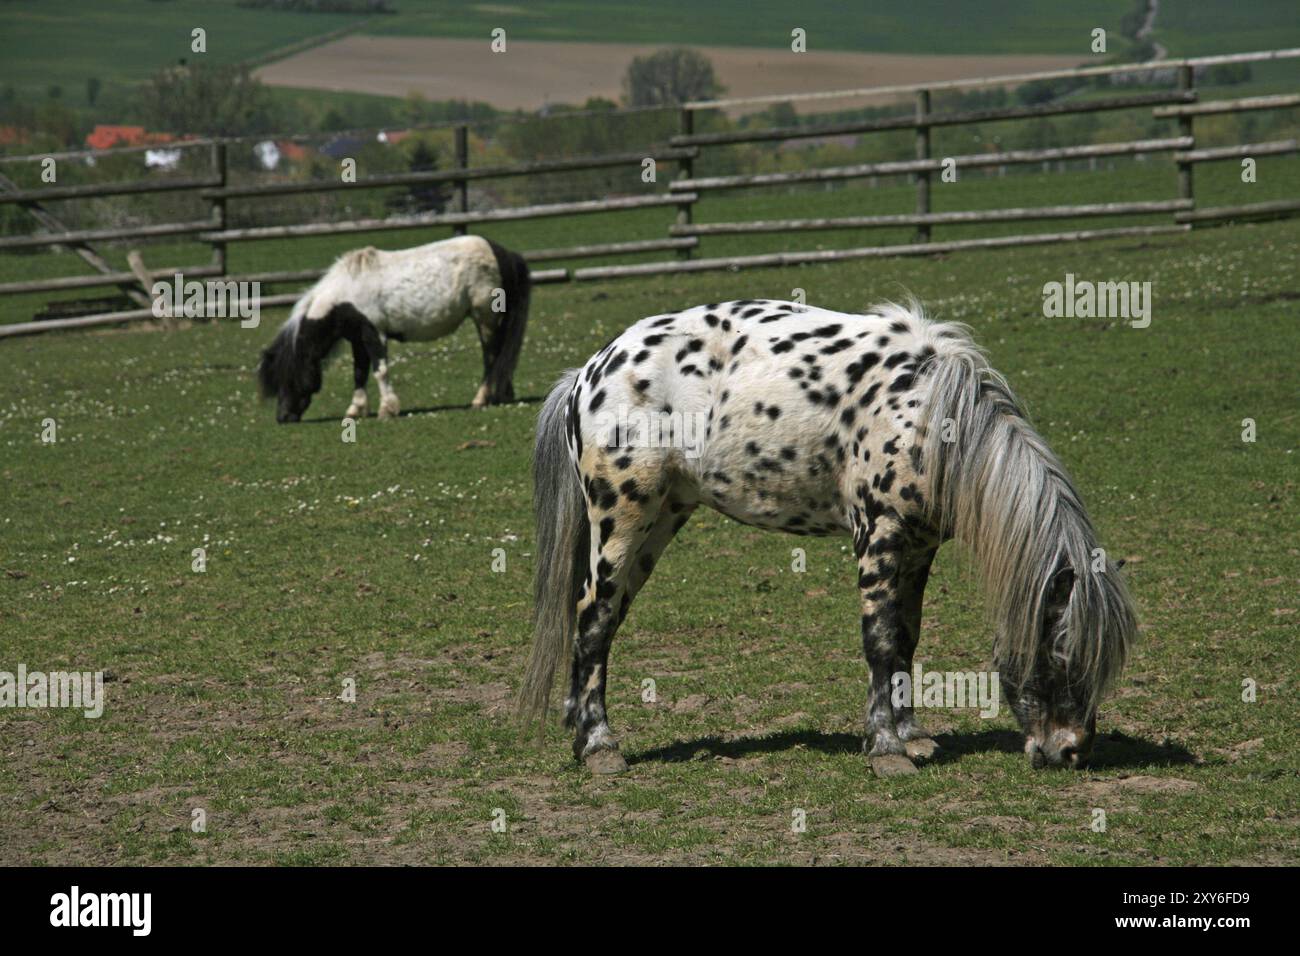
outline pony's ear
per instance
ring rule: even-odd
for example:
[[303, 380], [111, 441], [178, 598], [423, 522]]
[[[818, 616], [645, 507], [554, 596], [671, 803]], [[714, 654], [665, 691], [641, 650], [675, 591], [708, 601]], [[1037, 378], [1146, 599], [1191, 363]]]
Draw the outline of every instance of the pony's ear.
[[1115, 561], [1115, 565], [1116, 569], [1123, 569], [1127, 563], [1125, 558], [1121, 558]]

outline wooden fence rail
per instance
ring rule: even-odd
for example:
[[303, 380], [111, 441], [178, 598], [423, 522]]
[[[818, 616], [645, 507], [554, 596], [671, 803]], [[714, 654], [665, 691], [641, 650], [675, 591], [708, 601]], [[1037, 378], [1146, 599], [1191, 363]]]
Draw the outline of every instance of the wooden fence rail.
[[938, 113], [929, 112], [929, 90], [920, 90], [917, 95], [925, 97], [926, 107], [912, 115], [872, 120], [769, 128], [763, 130], [726, 132], [673, 136], [669, 142], [673, 145], [721, 145], [778, 140], [782, 141], [847, 134], [975, 124], [987, 122], [1045, 117], [1104, 111], [1130, 109], [1169, 103], [1189, 104], [1195, 102], [1195, 94], [1189, 91], [1171, 91], [1090, 101], [1068, 101], [1030, 106]]
[[[1179, 234], [1199, 225], [1300, 214], [1300, 198], [1197, 209], [1194, 192], [1194, 169], [1200, 163], [1297, 153], [1297, 139], [1198, 148], [1193, 130], [1195, 117], [1300, 107], [1300, 92], [1201, 102], [1195, 84], [1198, 67], [1300, 58], [1300, 48], [1280, 50], [876, 88], [692, 102], [680, 107], [678, 131], [666, 143], [640, 151], [476, 167], [470, 166], [466, 125], [453, 129], [454, 166], [450, 169], [365, 176], [351, 183], [340, 180], [230, 184], [226, 141], [202, 140], [168, 144], [166, 148], [209, 150], [208, 176], [155, 178], [147, 181], [22, 189], [0, 176], [0, 204], [15, 204], [33, 214], [46, 231], [0, 239], [0, 251], [64, 245], [85, 259], [99, 274], [0, 283], [0, 296], [110, 286], [122, 288], [139, 306], [148, 304], [143, 281], [175, 275], [274, 285], [314, 282], [324, 268], [230, 275], [226, 253], [229, 243], [304, 237], [445, 227], [459, 235], [480, 224], [670, 207], [677, 211], [666, 235], [525, 252], [534, 263], [658, 252], [674, 252], [674, 259], [636, 264], [534, 269], [535, 282], [594, 281], [626, 276], [784, 265], [1084, 241], [1111, 237]], [[935, 176], [949, 163], [967, 169], [1155, 154], [1170, 153], [1178, 176], [1178, 198], [941, 212], [930, 208]], [[694, 206], [713, 191], [829, 183], [878, 176], [909, 176], [916, 186], [914, 213], [697, 223]], [[1151, 109], [1152, 119], [1174, 122], [1176, 135], [1119, 142], [990, 152], [942, 157], [932, 155], [932, 130], [979, 123], [1007, 122], [1126, 109]], [[228, 203], [269, 196], [327, 193], [345, 189], [376, 189], [448, 183], [453, 191], [447, 211], [413, 216], [231, 228]], [[773, 173], [696, 176], [697, 162], [708, 148], [905, 130], [914, 131], [911, 158]], [[647, 159], [676, 165], [667, 189], [633, 195], [472, 211], [468, 187], [474, 182], [626, 167], [639, 169]], [[695, 113], [735, 106], [883, 95], [912, 97], [912, 109], [897, 116], [841, 122], [723, 131], [696, 131]], [[1094, 98], [1063, 98], [1048, 103], [970, 110], [932, 110], [933, 92], [1022, 84], [1037, 80], [1080, 79], [1157, 72], [1172, 74], [1177, 88]], [[188, 191], [209, 205], [207, 220], [71, 230], [42, 206], [64, 200]], [[695, 259], [703, 236], [874, 229], [915, 226], [915, 240], [906, 244]], [[212, 247], [211, 263], [185, 268], [147, 270], [134, 254], [132, 272], [115, 271], [88, 243], [155, 238], [188, 235]], [[1106, 218], [1171, 214], [1173, 222], [933, 242], [935, 227], [988, 223]], [[152, 318], [151, 309], [140, 309], [0, 327], [0, 337]], [[2, 163], [85, 156], [80, 151], [27, 157], [1, 157]], [[261, 296], [261, 306], [292, 303], [297, 292]], [[109, 151], [121, 153], [156, 147], [134, 147]]]
[[593, 200], [510, 208], [477, 212], [421, 215], [398, 219], [374, 219], [237, 229], [200, 234], [200, 240], [232, 242], [310, 236], [428, 228], [432, 226], [470, 224], [601, 213], [609, 211], [672, 205], [694, 201], [695, 197], [664, 194], [654, 194], [648, 196]]
[[281, 195], [441, 183], [459, 183], [487, 179], [537, 175], [556, 172], [592, 170], [620, 166], [638, 166], [647, 158], [667, 162], [698, 156], [698, 149], [662, 149], [657, 151], [626, 153], [486, 167], [376, 175], [347, 182], [337, 179], [227, 187], [222, 189], [204, 189], [201, 194], [206, 198], [245, 198], [257, 196]]
[[[817, 182], [885, 175], [937, 172], [942, 169], [944, 160], [939, 158], [925, 158], [913, 160], [880, 162], [777, 173], [749, 174], [673, 181], [669, 189], [695, 192], [707, 190]], [[1185, 149], [1195, 144], [1192, 137], [1171, 138], [1067, 147], [1009, 151], [948, 157], [961, 169], [1150, 153]]]
[[942, 225], [1016, 221], [1028, 221], [1150, 214], [1191, 210], [1194, 204], [1191, 200], [1163, 200], [1120, 203], [1087, 204], [931, 213], [841, 217], [814, 219], [767, 220], [707, 223], [669, 227], [672, 235], [693, 236], [893, 227], [915, 225]]
[[209, 219], [189, 222], [167, 223], [120, 228], [89, 229], [0, 238], [0, 249], [25, 248], [53, 245], [67, 245], [85, 242], [195, 234], [212, 230], [213, 224]]
[[1283, 94], [1214, 101], [1187, 105], [1158, 108], [1153, 110], [1153, 117], [1158, 119], [1208, 115], [1293, 107], [1300, 106], [1300, 94]]
[[1247, 144], [1225, 147], [1218, 147], [1175, 153], [1175, 162], [1192, 164], [1204, 162], [1268, 155], [1278, 155], [1296, 152], [1298, 147], [1296, 139]]
[[221, 185], [221, 180], [214, 178], [177, 178], [158, 181], [149, 181], [96, 184], [21, 190], [0, 193], [0, 204], [43, 202], [71, 199], [163, 192], [190, 191], [205, 187]]

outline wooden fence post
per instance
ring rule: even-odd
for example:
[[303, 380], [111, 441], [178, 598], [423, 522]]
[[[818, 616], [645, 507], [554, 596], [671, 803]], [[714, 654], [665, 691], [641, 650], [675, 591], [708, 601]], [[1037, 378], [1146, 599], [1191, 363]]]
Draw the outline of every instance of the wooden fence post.
[[[684, 107], [680, 110], [679, 131], [683, 136], [689, 136], [693, 134], [694, 126], [693, 120], [694, 114], [692, 110]], [[689, 226], [692, 222], [692, 205], [690, 201], [677, 205], [676, 226]], [[687, 156], [678, 161], [679, 179], [690, 179], [693, 175], [693, 159]], [[692, 248], [677, 249], [677, 257], [684, 260], [692, 258]]]
[[[928, 171], [917, 172], [917, 196], [916, 209], [917, 215], [927, 215], [931, 212], [930, 193], [930, 175]], [[930, 158], [930, 127], [926, 125], [917, 125], [915, 137], [915, 159], [926, 160]], [[916, 118], [918, 123], [926, 118], [930, 112], [930, 91], [921, 89], [916, 95]], [[931, 228], [929, 224], [920, 224], [917, 228], [917, 242], [929, 242], [931, 234]]]
[[[211, 156], [212, 174], [219, 181], [218, 189], [224, 190], [228, 184], [228, 160], [226, 143], [221, 141], [212, 143]], [[227, 228], [226, 201], [225, 196], [215, 196], [210, 201], [210, 215], [213, 225], [213, 231], [222, 232]], [[223, 276], [227, 274], [227, 248], [224, 240], [212, 240], [213, 251], [212, 264], [218, 270], [217, 274]]]
[[[455, 163], [457, 170], [466, 170], [469, 164], [468, 151], [468, 127], [464, 124], [456, 126], [454, 135]], [[468, 211], [468, 180], [459, 178], [455, 183], [455, 212], [464, 213]], [[468, 228], [467, 224], [456, 224], [453, 228], [454, 235], [467, 235]]]
[[[1194, 201], [1193, 176], [1194, 164], [1190, 162], [1179, 162], [1178, 166], [1179, 186], [1179, 198]], [[1194, 68], [1188, 64], [1178, 68], [1177, 83], [1179, 91], [1186, 91], [1194, 89]], [[1179, 115], [1179, 136], [1193, 137], [1193, 117], [1188, 114]]]

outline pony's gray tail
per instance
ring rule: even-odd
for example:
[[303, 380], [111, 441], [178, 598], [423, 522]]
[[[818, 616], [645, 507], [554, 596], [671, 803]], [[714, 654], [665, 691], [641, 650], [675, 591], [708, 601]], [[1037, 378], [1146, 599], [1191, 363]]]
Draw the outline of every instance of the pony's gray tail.
[[518, 714], [524, 732], [537, 722], [539, 739], [543, 734], [557, 665], [570, 656], [576, 623], [575, 616], [577, 599], [588, 574], [590, 535], [584, 498], [576, 470], [569, 456], [567, 407], [579, 370], [567, 370], [545, 400], [538, 420], [533, 461], [534, 487], [534, 507], [537, 533], [535, 586], [534, 637], [518, 699]]
[[920, 373], [928, 377], [922, 448], [923, 481], [928, 491], [928, 508], [936, 525], [971, 550], [997, 632], [993, 657], [1021, 680], [1032, 673], [1043, 644], [1041, 638], [1053, 586], [1062, 571], [1073, 571], [1073, 586], [1052, 648], [1065, 659], [1071, 678], [1094, 706], [1122, 668], [1136, 630], [1136, 613], [1116, 565], [1098, 551], [1096, 535], [1080, 497], [1064, 467], [1033, 427], [1004, 378], [991, 368], [963, 325], [934, 323], [927, 328], [935, 355]]

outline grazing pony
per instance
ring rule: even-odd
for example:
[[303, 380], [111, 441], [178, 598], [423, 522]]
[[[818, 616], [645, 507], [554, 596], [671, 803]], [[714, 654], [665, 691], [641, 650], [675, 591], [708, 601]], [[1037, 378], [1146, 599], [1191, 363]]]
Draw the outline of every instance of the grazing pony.
[[392, 387], [387, 359], [387, 340], [431, 340], [451, 334], [469, 315], [476, 322], [484, 358], [484, 377], [472, 404], [476, 407], [514, 400], [512, 380], [527, 323], [530, 293], [530, 273], [522, 257], [481, 236], [461, 236], [404, 250], [383, 251], [368, 247], [345, 253], [295, 304], [287, 321], [261, 356], [257, 372], [262, 397], [278, 399], [277, 422], [298, 422], [321, 386], [322, 363], [343, 339], [351, 343], [354, 365], [354, 395], [345, 416], [355, 418], [366, 415], [368, 375], [373, 369], [380, 391], [379, 418], [395, 417], [399, 411], [398, 397]]
[[607, 721], [605, 697], [609, 648], [616, 631], [667, 545], [701, 503], [748, 525], [802, 535], [850, 535], [857, 558], [863, 647], [871, 673], [865, 747], [878, 774], [910, 772], [936, 748], [907, 703], [891, 701], [891, 676], [910, 671], [920, 631], [923, 593], [933, 556], [942, 541], [954, 537], [972, 550], [995, 626], [994, 660], [1033, 765], [1083, 766], [1090, 754], [1100, 699], [1122, 667], [1136, 630], [1135, 612], [1116, 565], [1102, 558], [1093, 528], [1071, 479], [963, 325], [933, 323], [916, 306], [881, 305], [868, 314], [845, 314], [778, 301], [744, 300], [645, 318], [617, 337], [578, 370], [566, 371], [539, 413], [534, 462], [537, 549], [535, 635], [518, 703], [524, 722], [545, 718], [556, 665], [571, 659], [565, 721], [576, 733], [572, 752], [595, 772], [614, 773], [627, 768]]

